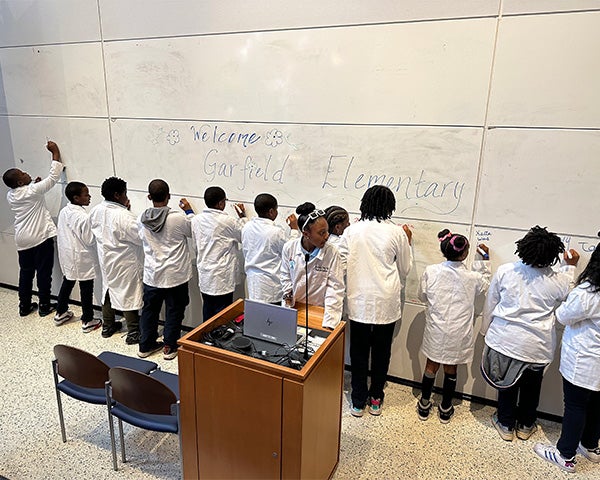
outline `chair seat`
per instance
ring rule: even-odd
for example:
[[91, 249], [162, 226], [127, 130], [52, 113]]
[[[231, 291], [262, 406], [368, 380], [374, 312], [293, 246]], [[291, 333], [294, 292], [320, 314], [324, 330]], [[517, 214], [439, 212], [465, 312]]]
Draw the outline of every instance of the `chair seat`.
[[154, 362], [124, 355], [118, 353], [105, 351], [99, 354], [98, 358], [104, 362], [109, 368], [118, 367], [122, 367], [127, 368], [147, 374], [158, 368], [158, 365]]
[[154, 431], [172, 433], [178, 433], [178, 420], [176, 415], [154, 415], [137, 412], [122, 405], [123, 404], [116, 403], [111, 410], [111, 414], [132, 425], [141, 428]]
[[87, 388], [79, 386], [66, 380], [63, 380], [57, 384], [58, 390], [78, 400], [93, 404], [106, 404], [106, 396], [104, 388]]

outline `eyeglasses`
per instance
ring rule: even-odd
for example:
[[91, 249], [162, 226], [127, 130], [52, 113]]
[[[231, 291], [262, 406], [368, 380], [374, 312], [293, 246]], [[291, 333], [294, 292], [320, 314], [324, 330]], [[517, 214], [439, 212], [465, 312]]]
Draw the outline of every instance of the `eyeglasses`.
[[325, 216], [325, 211], [319, 209], [313, 211], [309, 213], [301, 229], [303, 232], [308, 223], [312, 220], [316, 220], [317, 218]]

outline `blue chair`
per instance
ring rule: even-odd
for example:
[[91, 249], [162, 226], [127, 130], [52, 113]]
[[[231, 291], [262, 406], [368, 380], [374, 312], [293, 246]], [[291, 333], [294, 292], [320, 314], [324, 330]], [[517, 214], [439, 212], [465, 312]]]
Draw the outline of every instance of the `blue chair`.
[[[103, 352], [97, 356], [77, 348], [65, 345], [55, 345], [54, 350], [55, 358], [52, 362], [55, 389], [57, 400], [62, 437], [62, 441], [66, 442], [65, 424], [61, 399], [61, 392], [73, 398], [87, 403], [100, 405], [106, 403], [105, 384], [108, 380], [108, 375], [110, 367], [122, 366], [136, 370], [147, 374], [159, 367], [156, 363], [111, 352]], [[64, 380], [59, 380], [60, 376]]]
[[117, 367], [109, 369], [109, 380], [106, 384], [106, 403], [108, 410], [114, 470], [118, 470], [117, 463], [113, 416], [117, 417], [118, 421], [122, 462], [126, 462], [124, 439], [122, 421], [147, 430], [177, 434], [179, 438], [179, 454], [181, 463], [181, 438], [179, 434], [179, 384], [177, 375], [157, 370], [148, 375], [126, 368]]

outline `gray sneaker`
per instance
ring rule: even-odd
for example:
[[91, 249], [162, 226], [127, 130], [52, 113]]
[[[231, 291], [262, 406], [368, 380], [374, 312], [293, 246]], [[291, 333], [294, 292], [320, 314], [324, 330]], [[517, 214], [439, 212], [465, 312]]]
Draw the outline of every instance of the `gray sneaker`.
[[59, 326], [67, 322], [73, 318], [74, 314], [72, 311], [68, 310], [67, 311], [59, 315], [58, 312], [54, 317], [54, 322], [55, 326]]
[[600, 463], [600, 447], [596, 447], [595, 449], [588, 449], [584, 447], [580, 442], [577, 449], [578, 454], [579, 453], [590, 461], [594, 463]]
[[530, 426], [528, 427], [524, 425], [520, 424], [518, 424], [516, 430], [516, 437], [522, 440], [527, 440], [537, 431], [538, 427], [536, 423], [535, 422]]
[[82, 322], [82, 329], [83, 333], [89, 333], [101, 327], [102, 325], [102, 321], [96, 318], [93, 318], [93, 319], [87, 322]]
[[498, 432], [501, 438], [506, 441], [513, 441], [514, 437], [514, 429], [507, 427], [500, 423], [498, 419], [497, 412], [496, 412], [491, 416], [492, 423]]

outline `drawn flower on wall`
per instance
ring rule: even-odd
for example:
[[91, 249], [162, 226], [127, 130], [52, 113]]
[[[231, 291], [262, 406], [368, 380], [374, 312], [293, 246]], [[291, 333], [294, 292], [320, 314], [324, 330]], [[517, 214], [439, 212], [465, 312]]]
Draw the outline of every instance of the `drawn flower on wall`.
[[266, 133], [265, 139], [265, 143], [267, 146], [276, 147], [280, 144], [283, 143], [283, 132], [277, 129], [274, 129]]
[[175, 130], [171, 130], [167, 136], [167, 141], [172, 145], [179, 143], [180, 139], [179, 131], [174, 129]]

